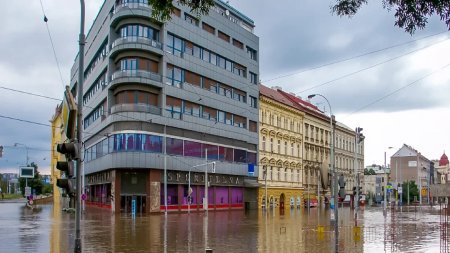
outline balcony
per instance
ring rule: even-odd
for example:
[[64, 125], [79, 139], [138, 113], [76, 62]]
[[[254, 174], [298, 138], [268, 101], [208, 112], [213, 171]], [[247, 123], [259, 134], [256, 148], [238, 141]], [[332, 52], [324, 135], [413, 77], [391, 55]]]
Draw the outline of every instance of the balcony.
[[111, 107], [111, 114], [113, 114], [121, 112], [141, 112], [153, 114], [157, 115], [161, 115], [161, 108], [156, 106], [145, 104], [116, 104]]
[[156, 48], [161, 49], [162, 49], [162, 45], [160, 42], [144, 37], [134, 36], [130, 36], [128, 37], [120, 38], [115, 40], [112, 44], [111, 49], [112, 49], [117, 46], [124, 44], [132, 43], [135, 44], [135, 43], [140, 44], [149, 45]]
[[[119, 38], [114, 41], [111, 46], [111, 51], [110, 55], [113, 57], [118, 52], [122, 49], [141, 49], [148, 50], [154, 52], [156, 52], [162, 55], [162, 45], [160, 42], [144, 37], [133, 36], [129, 36], [127, 37]], [[157, 51], [153, 50], [155, 49], [159, 49]]]
[[116, 4], [114, 10], [112, 14], [111, 25], [113, 27], [120, 21], [122, 17], [139, 16], [146, 17], [150, 17], [151, 13], [151, 8], [148, 4], [147, 2], [122, 2], [124, 3], [120, 3]]
[[119, 70], [114, 73], [111, 77], [111, 82], [122, 78], [136, 78], [149, 79], [154, 81], [161, 82], [162, 81], [162, 77], [160, 74], [152, 72], [141, 70]]

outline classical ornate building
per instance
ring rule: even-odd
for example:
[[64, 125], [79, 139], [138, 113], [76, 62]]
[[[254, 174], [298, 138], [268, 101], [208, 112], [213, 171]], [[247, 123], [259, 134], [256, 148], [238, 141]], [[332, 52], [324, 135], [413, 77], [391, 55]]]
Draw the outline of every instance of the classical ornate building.
[[[364, 142], [358, 143], [355, 144], [355, 131], [343, 124], [338, 122], [336, 126], [335, 143], [335, 164], [338, 175], [343, 175], [346, 183], [345, 189], [347, 194], [352, 194], [352, 189], [356, 186], [355, 165], [355, 153], [356, 155], [356, 168], [360, 176], [360, 185], [363, 189], [363, 192], [365, 192], [364, 185]], [[356, 152], [354, 151], [356, 146]]]
[[303, 153], [303, 135], [304, 113], [300, 111], [297, 105], [285, 97], [277, 90], [260, 85], [260, 95], [259, 148], [259, 157], [260, 165], [263, 169], [259, 175], [258, 180], [260, 187], [258, 193], [258, 206], [261, 207], [265, 205], [265, 194], [267, 189], [268, 202], [270, 206], [278, 206], [282, 208], [290, 206], [300, 206], [302, 198], [304, 199], [305, 178], [302, 171]]
[[322, 193], [320, 195], [329, 193], [329, 179], [330, 157], [330, 149], [331, 133], [330, 118], [320, 111], [318, 107], [302, 99], [294, 94], [279, 90], [280, 93], [294, 103], [305, 115], [303, 126], [303, 176], [305, 180], [303, 182], [307, 193], [304, 197], [311, 199], [317, 199], [317, 192]]

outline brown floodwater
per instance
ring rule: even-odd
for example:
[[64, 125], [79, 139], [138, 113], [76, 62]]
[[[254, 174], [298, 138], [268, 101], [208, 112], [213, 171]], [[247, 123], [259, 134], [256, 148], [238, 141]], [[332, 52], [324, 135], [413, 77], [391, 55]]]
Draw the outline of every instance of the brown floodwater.
[[[228, 211], [192, 213], [173, 213], [157, 215], [136, 216], [126, 215], [112, 215], [109, 210], [94, 208], [87, 208], [82, 216], [81, 227], [83, 252], [205, 252], [206, 247], [216, 252], [334, 252], [334, 231], [329, 222], [329, 209], [286, 209], [283, 215], [278, 210], [270, 211]], [[359, 231], [354, 228], [353, 211], [347, 207], [339, 208], [339, 252], [448, 252], [447, 222], [438, 207], [406, 208], [394, 212], [390, 210], [385, 218], [381, 207], [367, 207], [360, 215], [358, 221]], [[27, 209], [22, 203], [0, 203], [0, 252], [73, 252], [73, 243], [75, 235], [75, 215], [57, 210], [51, 205], [43, 205], [34, 210]]]

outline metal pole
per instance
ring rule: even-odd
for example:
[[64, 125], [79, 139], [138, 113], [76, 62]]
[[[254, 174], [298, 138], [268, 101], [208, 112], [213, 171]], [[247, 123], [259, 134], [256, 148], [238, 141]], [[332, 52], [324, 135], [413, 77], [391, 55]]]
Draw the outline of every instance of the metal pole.
[[[84, 32], [85, 20], [85, 5], [84, 0], [80, 0], [80, 5], [81, 9], [80, 16], [80, 23], [79, 46], [79, 54], [78, 61], [79, 59], [78, 76], [78, 91], [77, 98], [78, 102], [77, 107], [77, 139], [78, 145], [77, 147], [79, 156], [81, 156], [82, 146], [81, 148], [82, 138], [82, 104], [83, 100], [82, 98], [83, 94], [84, 62], [84, 54], [85, 36]], [[76, 222], [75, 226], [76, 230], [75, 245], [74, 252], [78, 253], [82, 252], [81, 245], [80, 225], [81, 215], [81, 177], [82, 159], [78, 159], [76, 165], [76, 202]]]
[[265, 208], [267, 213], [268, 203], [268, 198], [267, 193], [268, 195], [267, 186], [267, 166], [265, 166]]
[[386, 161], [386, 150], [384, 153], [384, 192], [384, 196], [383, 213], [385, 217], [387, 215], [386, 211], [387, 205], [387, 182]]
[[208, 169], [207, 158], [207, 149], [205, 149], [205, 161], [206, 159], [205, 167], [206, 165], [205, 172], [205, 193], [204, 208], [207, 213], [208, 209], [208, 178], [207, 173]]
[[358, 128], [356, 128], [355, 135], [355, 139], [354, 158], [354, 167], [355, 179], [356, 185], [354, 184], [357, 190], [356, 193], [354, 197], [354, 203], [355, 207], [354, 214], [355, 226], [357, 226], [357, 214], [358, 208], [357, 203], [358, 201], [357, 196], [358, 188], [357, 181], [358, 183], [357, 170], [357, 156], [358, 138]]
[[190, 200], [191, 196], [190, 193], [191, 185], [190, 187], [191, 179], [191, 167], [189, 168], [188, 181], [188, 213], [190, 213]]
[[167, 145], [166, 128], [167, 124], [165, 124], [164, 127], [164, 201], [165, 211], [165, 215], [167, 215]]
[[[317, 95], [325, 99], [330, 109], [330, 123], [331, 137], [332, 139], [330, 143], [330, 162], [332, 174], [331, 191], [332, 189], [332, 198], [334, 205], [334, 216], [335, 223], [334, 221], [335, 237], [335, 252], [338, 252], [339, 247], [338, 242], [339, 242], [338, 219], [338, 211], [337, 190], [338, 192], [337, 186], [338, 186], [336, 173], [335, 168], [334, 150], [335, 142], [335, 134], [333, 122], [335, 119], [334, 115], [332, 113], [332, 109], [330, 104], [327, 98], [324, 96], [320, 94], [313, 94], [308, 96], [308, 100]], [[333, 217], [331, 215], [331, 221], [333, 221]]]
[[[335, 222], [334, 226], [335, 232], [335, 252], [338, 252], [339, 248], [339, 239], [338, 220], [338, 207], [337, 202], [338, 204], [337, 197], [337, 193], [338, 189], [337, 188], [338, 184], [337, 181], [337, 177], [335, 169], [334, 147], [335, 145], [335, 131], [334, 126], [332, 123], [334, 120], [334, 115], [331, 115], [332, 133], [332, 142], [331, 155], [332, 165], [334, 190], [333, 197], [334, 198], [336, 202], [334, 210], [335, 218]], [[331, 112], [331, 105], [330, 107], [330, 114]]]
[[419, 159], [420, 153], [418, 153], [417, 156], [417, 183], [419, 190], [419, 202], [421, 206], [422, 202], [422, 194], [421, 192], [422, 188], [422, 184], [420, 174], [421, 174], [420, 172]]

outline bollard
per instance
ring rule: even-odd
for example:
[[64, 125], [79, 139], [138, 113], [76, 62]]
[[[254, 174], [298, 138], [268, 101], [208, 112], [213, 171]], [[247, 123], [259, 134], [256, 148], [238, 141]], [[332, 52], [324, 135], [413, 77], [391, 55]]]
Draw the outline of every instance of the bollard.
[[206, 251], [204, 252], [209, 253], [213, 253], [213, 250], [209, 248], [208, 248], [204, 250]]

